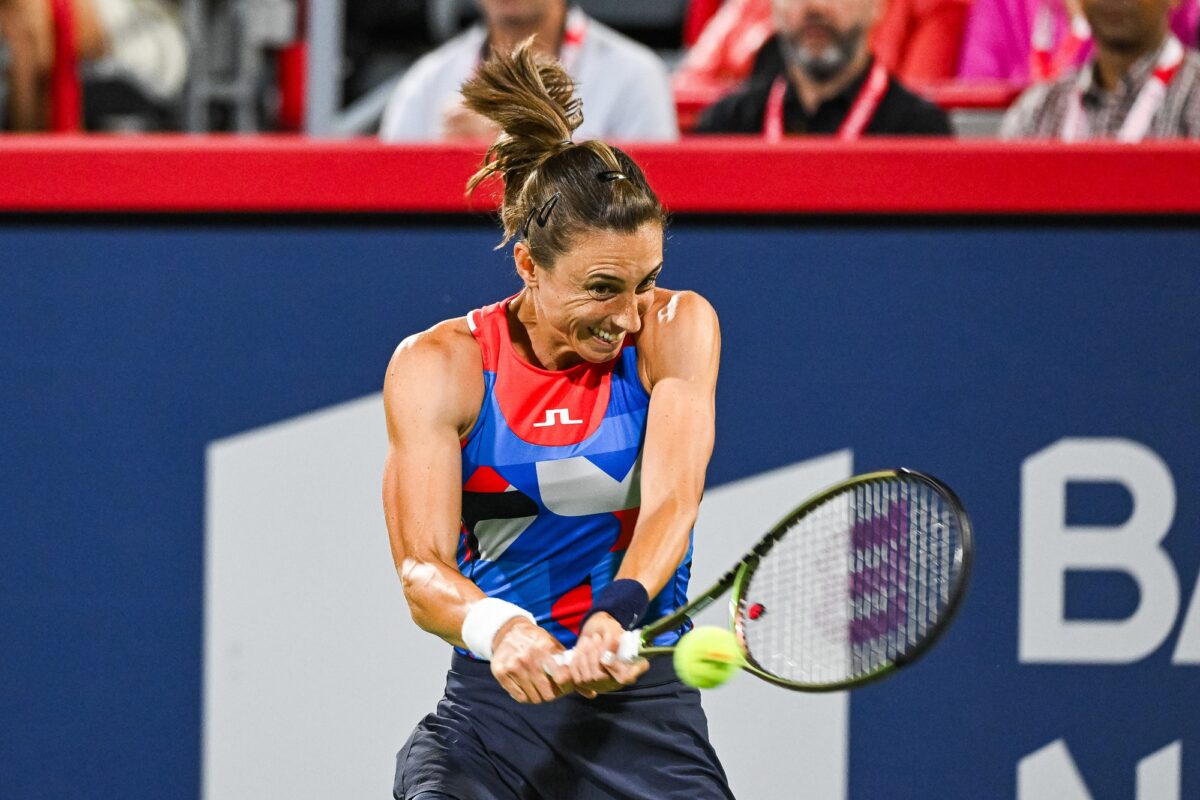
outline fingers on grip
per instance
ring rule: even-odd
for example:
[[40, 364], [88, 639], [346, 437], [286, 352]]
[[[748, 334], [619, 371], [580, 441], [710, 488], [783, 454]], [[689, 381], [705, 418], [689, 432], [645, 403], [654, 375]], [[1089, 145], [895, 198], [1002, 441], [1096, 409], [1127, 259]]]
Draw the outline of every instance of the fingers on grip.
[[[625, 632], [621, 635], [617, 651], [617, 657], [624, 662], [631, 663], [637, 660], [640, 647], [640, 631], [634, 630]], [[555, 654], [554, 659], [555, 663], [565, 666], [570, 664], [574, 656], [574, 649]]]
[[620, 659], [627, 662], [631, 662], [637, 659], [640, 648], [641, 640], [640, 630], [634, 630], [632, 631], [627, 631], [621, 635], [620, 642], [618, 648], [618, 655]]

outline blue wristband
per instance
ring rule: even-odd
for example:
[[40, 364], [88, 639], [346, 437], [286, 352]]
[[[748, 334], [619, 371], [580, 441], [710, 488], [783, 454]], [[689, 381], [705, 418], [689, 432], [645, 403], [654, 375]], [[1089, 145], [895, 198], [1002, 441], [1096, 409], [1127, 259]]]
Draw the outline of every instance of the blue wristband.
[[619, 579], [611, 583], [594, 596], [592, 606], [581, 622], [581, 628], [593, 614], [600, 612], [608, 613], [621, 624], [625, 630], [632, 630], [647, 611], [650, 599], [646, 590], [638, 581], [631, 579]]

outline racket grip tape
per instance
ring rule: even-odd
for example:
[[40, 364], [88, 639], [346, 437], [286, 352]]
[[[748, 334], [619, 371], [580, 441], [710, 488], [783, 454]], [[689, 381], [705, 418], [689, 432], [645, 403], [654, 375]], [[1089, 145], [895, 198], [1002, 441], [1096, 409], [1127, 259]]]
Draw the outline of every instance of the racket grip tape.
[[[641, 644], [641, 635], [640, 630], [624, 631], [620, 638], [616, 656], [624, 662], [633, 662], [638, 656]], [[554, 661], [562, 666], [570, 663], [573, 657], [573, 650], [566, 650], [554, 655]]]

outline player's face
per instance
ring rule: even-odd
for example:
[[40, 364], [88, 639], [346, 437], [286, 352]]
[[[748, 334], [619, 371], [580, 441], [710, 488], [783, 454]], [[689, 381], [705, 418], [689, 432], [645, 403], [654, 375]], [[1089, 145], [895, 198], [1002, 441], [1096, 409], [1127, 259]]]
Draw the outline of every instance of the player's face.
[[774, 20], [786, 53], [790, 60], [815, 80], [829, 80], [837, 76], [853, 60], [878, 15], [878, 0], [773, 0]]
[[568, 349], [587, 361], [601, 364], [617, 355], [626, 336], [637, 333], [653, 299], [655, 283], [663, 261], [663, 229], [658, 222], [644, 224], [634, 233], [594, 230], [578, 235], [567, 253], [559, 258], [552, 269], [535, 268], [536, 280], [534, 299], [556, 347]]
[[1168, 13], [1175, 4], [1172, 0], [1083, 0], [1082, 7], [1098, 43], [1118, 52], [1141, 53], [1155, 46], [1163, 39], [1168, 27]]

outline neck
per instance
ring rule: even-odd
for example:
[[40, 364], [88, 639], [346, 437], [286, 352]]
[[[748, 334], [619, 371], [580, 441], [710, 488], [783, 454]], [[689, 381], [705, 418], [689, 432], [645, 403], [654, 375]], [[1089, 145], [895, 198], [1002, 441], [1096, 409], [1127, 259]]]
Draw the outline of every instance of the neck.
[[843, 72], [826, 82], [815, 81], [797, 66], [789, 64], [788, 68], [789, 76], [796, 88], [800, 100], [807, 114], [814, 114], [821, 104], [841, 93], [848, 86], [861, 76], [870, 60], [872, 54], [864, 41], [851, 61]]
[[548, 329], [541, 324], [535, 298], [530, 290], [526, 289], [510, 302], [508, 307], [509, 331], [514, 348], [526, 361], [542, 369], [559, 370], [574, 366], [582, 360], [577, 354], [561, 345], [556, 347], [554, 342], [547, 342], [543, 333]]
[[1107, 91], [1113, 91], [1136, 61], [1148, 54], [1157, 51], [1163, 44], [1167, 35], [1166, 22], [1164, 18], [1164, 25], [1158, 36], [1140, 48], [1129, 48], [1115, 49], [1096, 40], [1096, 75], [1102, 87]]
[[510, 52], [521, 42], [532, 35], [537, 35], [532, 48], [537, 52], [553, 57], [557, 57], [565, 24], [566, 4], [554, 3], [546, 13], [536, 18], [494, 22], [489, 28], [489, 38], [492, 48], [502, 52]]

